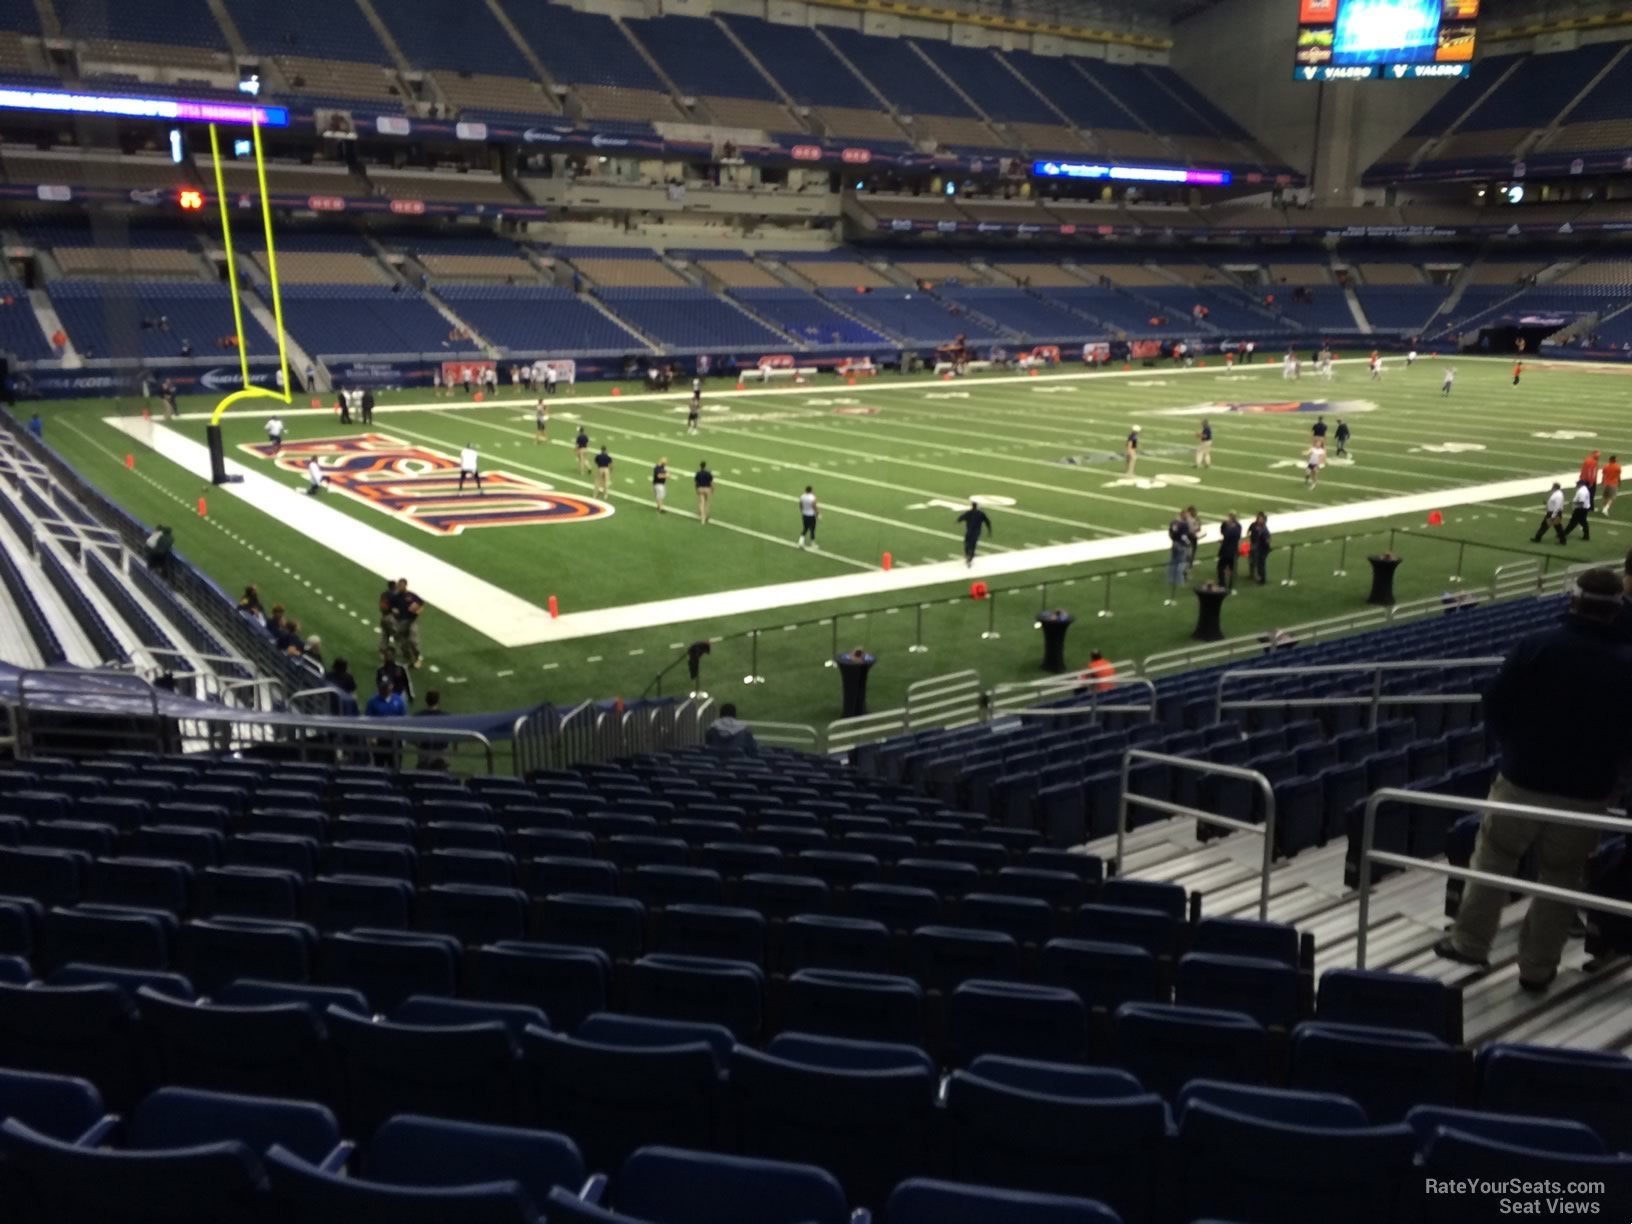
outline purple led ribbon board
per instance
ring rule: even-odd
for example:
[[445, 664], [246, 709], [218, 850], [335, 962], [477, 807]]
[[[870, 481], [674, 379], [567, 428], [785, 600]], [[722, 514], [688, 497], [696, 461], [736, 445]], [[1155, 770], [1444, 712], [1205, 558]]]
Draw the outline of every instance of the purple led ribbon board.
[[1221, 171], [1054, 161], [1035, 161], [1032, 167], [1032, 174], [1037, 177], [1089, 180], [1101, 180], [1222, 186], [1231, 183], [1230, 171]]
[[0, 85], [0, 110], [39, 111], [155, 120], [288, 127], [289, 113], [286, 107], [241, 104], [227, 102], [16, 88]]

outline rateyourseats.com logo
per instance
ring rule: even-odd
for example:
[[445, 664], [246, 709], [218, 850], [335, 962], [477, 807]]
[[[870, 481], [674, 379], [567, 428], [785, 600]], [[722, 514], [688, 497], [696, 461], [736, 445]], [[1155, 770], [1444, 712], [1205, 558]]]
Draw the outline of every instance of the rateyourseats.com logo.
[[1513, 1217], [1603, 1217], [1607, 1209], [1608, 1192], [1606, 1182], [1599, 1180], [1574, 1181], [1510, 1179], [1496, 1180], [1426, 1178], [1423, 1185], [1424, 1199], [1477, 1199], [1489, 1204], [1490, 1219]]

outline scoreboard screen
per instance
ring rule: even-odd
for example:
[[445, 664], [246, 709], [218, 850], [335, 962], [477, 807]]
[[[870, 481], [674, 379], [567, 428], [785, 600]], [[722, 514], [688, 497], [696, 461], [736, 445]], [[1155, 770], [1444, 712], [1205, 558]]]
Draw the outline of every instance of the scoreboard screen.
[[1379, 79], [1389, 80], [1457, 78], [1468, 74], [1474, 53], [1479, 0], [1300, 0], [1295, 78], [1308, 81]]

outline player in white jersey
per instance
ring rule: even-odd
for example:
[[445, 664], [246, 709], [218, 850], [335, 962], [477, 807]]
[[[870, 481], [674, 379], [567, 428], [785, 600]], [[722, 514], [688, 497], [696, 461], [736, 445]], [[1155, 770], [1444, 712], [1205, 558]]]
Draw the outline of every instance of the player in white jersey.
[[1330, 382], [1334, 377], [1334, 365], [1333, 354], [1329, 348], [1322, 348], [1317, 367], [1322, 378]]
[[820, 511], [818, 501], [812, 486], [807, 485], [799, 500], [800, 511], [802, 522], [802, 531], [797, 543], [801, 549], [808, 547], [812, 549], [817, 549], [816, 537], [817, 523]]
[[1299, 378], [1299, 363], [1296, 354], [1289, 350], [1283, 360], [1283, 380], [1295, 380]]
[[1406, 357], [1406, 361], [1408, 368], [1413, 365], [1418, 356], [1417, 350], [1413, 349], [1408, 351]]
[[1312, 487], [1318, 483], [1319, 471], [1325, 460], [1325, 452], [1323, 447], [1317, 444], [1310, 447], [1306, 461], [1306, 474], [1305, 483], [1306, 487]]
[[1456, 372], [1454, 367], [1447, 367], [1443, 376], [1442, 383], [1442, 395], [1448, 396], [1451, 392], [1455, 380]]

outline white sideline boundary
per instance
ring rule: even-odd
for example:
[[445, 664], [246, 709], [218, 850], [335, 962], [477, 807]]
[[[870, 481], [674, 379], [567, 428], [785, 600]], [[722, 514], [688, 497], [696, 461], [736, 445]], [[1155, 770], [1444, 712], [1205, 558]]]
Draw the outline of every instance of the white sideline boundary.
[[[244, 481], [219, 487], [305, 534], [315, 545], [328, 547], [387, 579], [406, 574], [420, 590], [432, 593], [431, 606], [509, 648], [550, 644], [583, 638], [868, 596], [891, 596], [922, 588], [1156, 553], [1169, 544], [1165, 529], [979, 557], [973, 567], [952, 561], [789, 582], [564, 614], [552, 621], [544, 609], [230, 458], [227, 468]], [[1553, 480], [1568, 486], [1575, 474], [1566, 472], [1277, 514], [1270, 524], [1275, 535], [1330, 529], [1434, 510], [1532, 496], [1539, 502]], [[201, 473], [208, 471], [207, 447], [142, 418], [106, 418], [107, 423], [185, 469]]]

